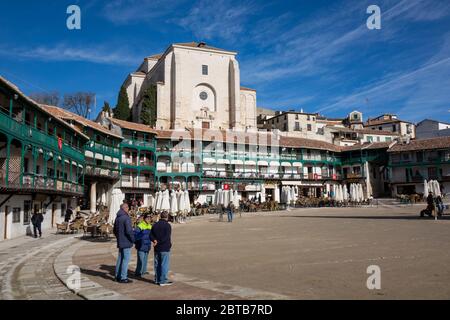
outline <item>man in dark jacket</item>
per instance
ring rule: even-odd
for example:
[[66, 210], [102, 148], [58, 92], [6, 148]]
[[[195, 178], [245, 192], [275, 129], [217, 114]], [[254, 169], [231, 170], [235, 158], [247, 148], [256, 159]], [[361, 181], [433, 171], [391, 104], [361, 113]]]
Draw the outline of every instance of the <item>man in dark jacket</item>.
[[32, 217], [31, 219], [32, 225], [33, 223], [34, 238], [37, 238], [37, 231], [39, 232], [39, 236], [41, 239], [42, 235], [41, 225], [44, 219], [43, 214], [40, 212], [35, 212]]
[[114, 225], [114, 233], [116, 237], [117, 241], [117, 246], [119, 250], [118, 255], [115, 272], [115, 278], [117, 282], [124, 283], [128, 283], [133, 282], [128, 279], [128, 264], [130, 259], [131, 253], [131, 249], [135, 240], [130, 218], [128, 214], [129, 206], [125, 203], [121, 205], [120, 209], [117, 214]]
[[168, 220], [168, 212], [161, 212], [161, 219], [155, 224], [153, 226], [151, 230], [151, 236], [153, 241], [154, 247], [154, 261], [155, 283], [163, 286], [172, 285], [172, 281], [168, 281], [168, 277], [170, 258], [170, 250], [172, 245], [171, 240], [171, 227], [167, 220]]

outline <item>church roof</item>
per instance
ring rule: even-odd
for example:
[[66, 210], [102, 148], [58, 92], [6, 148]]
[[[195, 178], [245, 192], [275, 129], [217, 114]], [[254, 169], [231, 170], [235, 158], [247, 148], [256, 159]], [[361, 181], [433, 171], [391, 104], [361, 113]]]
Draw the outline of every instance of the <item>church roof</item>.
[[173, 45], [181, 46], [185, 47], [198, 48], [203, 48], [213, 50], [229, 52], [236, 53], [233, 51], [227, 50], [210, 46], [203, 42], [190, 42], [186, 43], [174, 43]]

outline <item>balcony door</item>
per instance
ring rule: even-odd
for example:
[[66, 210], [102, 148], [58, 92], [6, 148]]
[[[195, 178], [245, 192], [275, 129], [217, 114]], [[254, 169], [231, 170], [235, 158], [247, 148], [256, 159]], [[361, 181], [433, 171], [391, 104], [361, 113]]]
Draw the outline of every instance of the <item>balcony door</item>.
[[210, 123], [205, 121], [203, 121], [202, 124], [202, 128], [205, 129], [210, 129]]

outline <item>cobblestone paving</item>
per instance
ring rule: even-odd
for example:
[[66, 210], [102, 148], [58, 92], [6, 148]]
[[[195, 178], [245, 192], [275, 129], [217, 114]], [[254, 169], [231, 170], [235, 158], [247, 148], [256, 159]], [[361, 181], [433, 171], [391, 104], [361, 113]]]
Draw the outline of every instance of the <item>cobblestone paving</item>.
[[76, 241], [73, 235], [65, 235], [44, 234], [43, 239], [37, 239], [26, 237], [7, 241], [0, 243], [0, 300], [13, 299], [33, 300], [46, 299], [82, 299], [71, 292], [56, 276], [53, 270], [53, 261], [65, 248]]

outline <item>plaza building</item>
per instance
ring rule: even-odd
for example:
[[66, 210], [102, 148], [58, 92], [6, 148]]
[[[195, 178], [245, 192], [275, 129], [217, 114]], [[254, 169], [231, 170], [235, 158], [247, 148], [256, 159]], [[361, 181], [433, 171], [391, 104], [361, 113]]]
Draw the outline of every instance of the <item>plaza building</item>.
[[78, 197], [84, 195], [85, 160], [84, 147], [90, 138], [78, 128], [62, 120], [26, 96], [14, 85], [0, 76], [0, 225], [1, 229], [0, 239], [7, 239], [31, 233], [32, 229], [30, 219], [33, 212], [42, 212], [45, 216], [43, 224], [44, 229], [53, 227], [62, 220], [67, 206], [76, 206]]
[[433, 138], [416, 140], [412, 140], [408, 143], [397, 143], [388, 150], [389, 158], [389, 174], [392, 187], [392, 195], [420, 193], [424, 193], [424, 180], [437, 180], [440, 184], [443, 191], [447, 193], [450, 188], [450, 137], [441, 137], [437, 138]]

